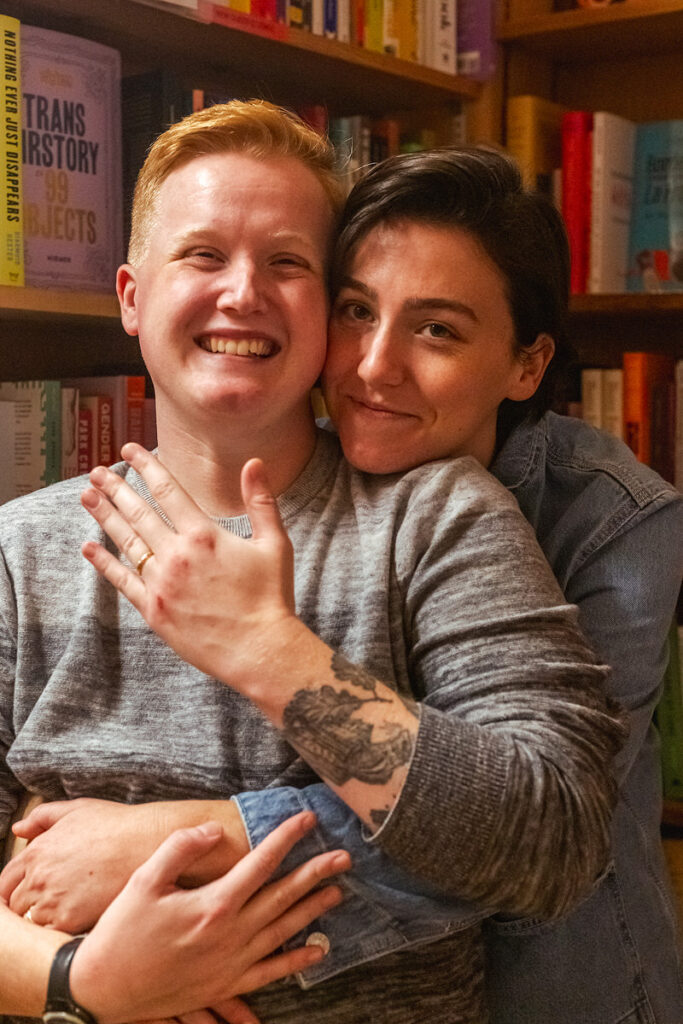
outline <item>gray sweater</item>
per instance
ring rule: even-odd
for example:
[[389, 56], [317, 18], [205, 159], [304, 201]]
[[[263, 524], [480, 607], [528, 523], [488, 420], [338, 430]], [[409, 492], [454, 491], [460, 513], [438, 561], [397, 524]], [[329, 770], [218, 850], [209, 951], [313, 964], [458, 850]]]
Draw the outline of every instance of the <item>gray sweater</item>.
[[[504, 911], [553, 917], [584, 894], [601, 869], [607, 854], [609, 813], [615, 796], [609, 763], [622, 737], [620, 724], [600, 693], [604, 675], [575, 626], [575, 611], [564, 599], [511, 495], [471, 459], [435, 463], [401, 476], [374, 478], [353, 471], [341, 458], [336, 439], [321, 432], [314, 458], [279, 503], [296, 552], [296, 600], [300, 617], [329, 644], [401, 692], [424, 702], [415, 754], [404, 790], [377, 841], [400, 865], [456, 895]], [[312, 771], [246, 699], [181, 662], [80, 555], [80, 542], [103, 534], [77, 502], [83, 479], [61, 483], [0, 508], [0, 837], [4, 834], [22, 786], [51, 799], [88, 795], [130, 802], [187, 797], [227, 797], [240, 791], [314, 782]], [[290, 983], [273, 985], [251, 999], [257, 1013], [270, 1022], [384, 1022], [398, 1024], [483, 1021], [481, 935], [479, 925], [431, 945], [360, 967], [305, 992]], [[150, 500], [142, 481], [123, 464], [116, 469]], [[243, 516], [223, 524], [248, 537], [249, 521]]]

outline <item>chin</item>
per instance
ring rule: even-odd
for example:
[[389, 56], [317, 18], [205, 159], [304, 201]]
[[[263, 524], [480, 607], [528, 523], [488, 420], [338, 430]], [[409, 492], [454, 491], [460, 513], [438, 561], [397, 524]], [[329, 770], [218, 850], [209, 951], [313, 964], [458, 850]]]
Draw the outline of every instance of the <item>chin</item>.
[[375, 449], [368, 449], [362, 446], [345, 446], [342, 439], [342, 446], [347, 461], [355, 468], [360, 471], [377, 475], [384, 475], [407, 471], [419, 463], [411, 460], [404, 454], [392, 453]]

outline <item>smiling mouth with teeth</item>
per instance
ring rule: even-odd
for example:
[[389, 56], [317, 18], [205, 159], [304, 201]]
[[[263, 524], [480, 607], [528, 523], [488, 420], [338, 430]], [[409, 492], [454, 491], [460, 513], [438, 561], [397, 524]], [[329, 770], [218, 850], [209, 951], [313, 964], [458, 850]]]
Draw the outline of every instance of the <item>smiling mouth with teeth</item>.
[[265, 358], [273, 354], [276, 350], [276, 345], [271, 341], [264, 339], [245, 339], [235, 340], [217, 336], [201, 337], [198, 341], [199, 347], [209, 352], [241, 356]]

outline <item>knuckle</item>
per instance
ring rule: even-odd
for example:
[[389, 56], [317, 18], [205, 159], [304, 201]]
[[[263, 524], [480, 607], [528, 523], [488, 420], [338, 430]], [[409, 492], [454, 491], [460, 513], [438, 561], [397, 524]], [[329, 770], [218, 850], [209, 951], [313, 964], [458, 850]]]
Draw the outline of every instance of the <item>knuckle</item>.
[[173, 493], [173, 485], [170, 479], [164, 477], [154, 482], [155, 483], [150, 488], [150, 492], [155, 499], [162, 505], [167, 498]]

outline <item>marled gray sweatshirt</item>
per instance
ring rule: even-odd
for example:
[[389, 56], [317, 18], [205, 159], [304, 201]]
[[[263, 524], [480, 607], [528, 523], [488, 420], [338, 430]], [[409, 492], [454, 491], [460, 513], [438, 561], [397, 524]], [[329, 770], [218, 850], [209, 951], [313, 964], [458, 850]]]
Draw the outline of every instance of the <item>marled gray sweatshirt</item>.
[[[341, 458], [335, 437], [321, 432], [314, 458], [279, 503], [296, 552], [296, 593], [298, 614], [326, 642], [401, 692], [424, 702], [415, 755], [404, 790], [380, 837], [381, 845], [400, 865], [458, 896], [510, 912], [550, 916], [560, 913], [588, 889], [607, 857], [609, 815], [614, 796], [609, 764], [621, 737], [621, 726], [600, 695], [604, 673], [575, 627], [575, 610], [567, 605], [513, 497], [471, 459], [433, 463], [402, 476], [372, 477], [353, 471]], [[94, 796], [130, 802], [189, 797], [227, 797], [244, 790], [313, 783], [314, 775], [263, 716], [241, 696], [184, 664], [146, 625], [136, 611], [81, 558], [80, 545], [85, 538], [104, 539], [98, 526], [79, 506], [82, 479], [53, 486], [0, 508], [0, 836], [5, 832], [22, 786], [51, 798]], [[306, 992], [287, 982], [271, 986], [250, 1000], [265, 1023], [398, 1024], [484, 1021], [480, 930], [478, 926], [444, 940], [353, 969]], [[143, 483], [123, 464], [116, 470], [147, 496]], [[224, 524], [244, 536], [250, 532], [246, 516]]]

